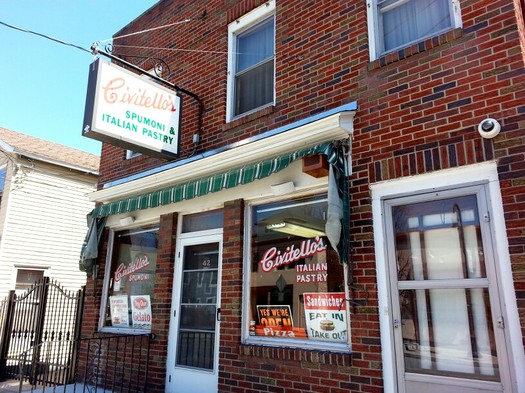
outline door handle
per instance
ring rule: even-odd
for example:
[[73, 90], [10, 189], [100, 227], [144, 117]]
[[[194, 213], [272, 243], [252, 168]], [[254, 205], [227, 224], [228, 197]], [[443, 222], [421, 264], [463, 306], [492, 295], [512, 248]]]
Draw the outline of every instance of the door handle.
[[221, 308], [217, 308], [216, 311], [216, 320], [220, 322], [221, 320]]

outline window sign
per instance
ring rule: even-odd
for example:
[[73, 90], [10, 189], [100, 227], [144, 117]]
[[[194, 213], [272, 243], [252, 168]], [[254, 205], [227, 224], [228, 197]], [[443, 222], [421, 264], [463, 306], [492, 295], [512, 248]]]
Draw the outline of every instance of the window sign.
[[347, 342], [346, 306], [345, 293], [304, 293], [304, 303], [308, 338], [326, 341], [334, 341]]
[[106, 275], [108, 291], [104, 321], [104, 325], [109, 327], [128, 328], [147, 330], [151, 330], [153, 317], [151, 304], [154, 294], [158, 241], [158, 228], [139, 228], [115, 233], [111, 262]]
[[111, 322], [112, 326], [119, 327], [128, 327], [129, 325], [128, 311], [129, 307], [128, 302], [128, 295], [118, 295], [109, 297], [110, 307]]
[[130, 296], [131, 302], [132, 320], [132, 324], [134, 328], [151, 329], [152, 321], [152, 316], [150, 296], [148, 295], [140, 295], [138, 296]]
[[348, 322], [344, 282], [345, 266], [339, 262], [336, 251], [331, 248], [324, 232], [327, 208], [327, 201], [325, 196], [282, 202], [253, 207], [251, 257], [249, 269], [249, 314], [245, 320], [247, 324], [247, 341], [262, 340], [288, 340], [288, 344], [310, 342], [315, 346], [332, 345], [348, 346]]

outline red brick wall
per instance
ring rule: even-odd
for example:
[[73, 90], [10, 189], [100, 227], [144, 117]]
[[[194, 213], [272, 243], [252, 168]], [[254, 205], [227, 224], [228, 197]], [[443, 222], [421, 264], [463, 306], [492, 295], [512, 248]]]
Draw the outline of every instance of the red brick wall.
[[[263, 2], [258, 0], [232, 1], [183, 1], [165, 0], [116, 35], [177, 22], [192, 18], [191, 22], [120, 40], [114, 43], [169, 49], [113, 48], [120, 54], [160, 57], [170, 65], [170, 81], [195, 93], [205, 102], [202, 131], [197, 128], [197, 107], [191, 98], [184, 96], [181, 158], [219, 147], [353, 101], [358, 103], [354, 126], [351, 190], [352, 260], [357, 289], [353, 296], [359, 299], [369, 298], [366, 306], [353, 308], [351, 326], [353, 354], [349, 356], [297, 349], [260, 348], [240, 345], [242, 290], [242, 202], [235, 201], [225, 207], [225, 235], [223, 267], [223, 314], [219, 386], [223, 392], [259, 391], [320, 392], [365, 391], [379, 393], [382, 389], [373, 228], [369, 189], [370, 183], [497, 159], [513, 273], [522, 329], [525, 337], [525, 134], [525, 67], [520, 37], [523, 33], [523, 13], [514, 9], [515, 3], [523, 6], [523, 1], [461, 0], [463, 27], [369, 63], [366, 1], [324, 0], [309, 1], [299, 0], [277, 1], [276, 22], [276, 106], [225, 125], [227, 56], [227, 24]], [[104, 144], [102, 153], [101, 184], [165, 163], [145, 156], [126, 161], [124, 150]], [[503, 130], [495, 139], [483, 140], [477, 132], [477, 124], [488, 115], [500, 121]], [[166, 302], [163, 306], [168, 313], [171, 297], [171, 275], [161, 290]], [[96, 301], [91, 305], [88, 296], [86, 314], [98, 319]], [[159, 382], [163, 379], [162, 350], [158, 347]], [[195, 151], [191, 139], [199, 131], [202, 141]], [[177, 47], [199, 52], [176, 51]], [[88, 316], [87, 329], [94, 327]]]
[[[164, 392], [166, 369], [167, 348], [171, 310], [171, 300], [174, 270], [175, 250], [177, 227], [177, 214], [167, 214], [160, 217], [159, 230], [159, 246], [157, 256], [157, 266], [155, 278], [155, 293], [152, 302], [152, 313], [154, 318], [152, 322], [154, 337], [150, 345], [148, 379], [148, 391]], [[87, 279], [86, 292], [81, 338], [102, 337], [106, 335], [98, 333], [98, 324], [101, 306], [105, 267], [105, 259], [107, 251], [109, 231], [106, 230], [103, 238], [105, 240], [99, 252], [99, 272], [96, 279]], [[86, 347], [80, 349], [79, 359], [86, 359]], [[80, 376], [85, 375], [81, 369], [76, 372]], [[112, 332], [109, 336], [114, 335]]]

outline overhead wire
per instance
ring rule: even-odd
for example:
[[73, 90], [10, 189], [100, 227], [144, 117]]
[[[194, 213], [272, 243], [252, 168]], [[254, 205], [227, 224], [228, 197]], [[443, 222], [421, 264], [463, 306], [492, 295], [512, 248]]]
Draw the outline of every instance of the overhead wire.
[[36, 32], [31, 30], [25, 29], [0, 21], [0, 24], [12, 29], [31, 34], [39, 36], [64, 45], [73, 47], [91, 54], [92, 52], [89, 50], [80, 46], [49, 36], [45, 34]]
[[131, 33], [99, 41], [100, 43], [114, 40], [113, 41], [118, 39], [140, 34], [156, 30], [173, 26], [180, 24], [187, 23], [191, 21], [191, 18], [190, 18], [185, 19], [185, 20], [169, 24], [151, 28]]

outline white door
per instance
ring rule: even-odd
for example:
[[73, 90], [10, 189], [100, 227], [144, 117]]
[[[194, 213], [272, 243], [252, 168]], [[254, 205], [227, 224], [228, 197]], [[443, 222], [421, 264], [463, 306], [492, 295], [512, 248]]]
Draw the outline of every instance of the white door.
[[388, 262], [398, 388], [399, 393], [466, 392], [497, 392], [510, 391], [505, 331], [490, 224], [490, 216], [485, 187], [481, 185], [429, 194], [392, 199], [384, 202], [388, 244]]
[[207, 232], [198, 236], [194, 234], [190, 237], [181, 236], [177, 243], [177, 253], [175, 263], [175, 275], [173, 289], [172, 318], [171, 317], [168, 351], [166, 391], [170, 393], [205, 393], [218, 392], [218, 374], [217, 370], [220, 314], [220, 284], [222, 245], [222, 233], [211, 234]]

